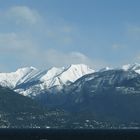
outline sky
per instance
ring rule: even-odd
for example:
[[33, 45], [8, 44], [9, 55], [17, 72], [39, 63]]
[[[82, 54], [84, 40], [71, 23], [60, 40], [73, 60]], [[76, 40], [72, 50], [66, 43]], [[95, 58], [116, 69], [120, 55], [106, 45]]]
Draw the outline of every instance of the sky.
[[0, 72], [5, 72], [14, 71], [20, 67], [24, 67], [33, 66], [39, 69], [49, 68], [53, 66], [58, 67], [74, 64], [82, 63], [86, 64], [95, 69], [98, 69], [106, 66], [115, 67], [130, 63], [140, 63], [140, 7], [139, 9], [140, 1], [138, 0], [19, 0], [0, 0]]

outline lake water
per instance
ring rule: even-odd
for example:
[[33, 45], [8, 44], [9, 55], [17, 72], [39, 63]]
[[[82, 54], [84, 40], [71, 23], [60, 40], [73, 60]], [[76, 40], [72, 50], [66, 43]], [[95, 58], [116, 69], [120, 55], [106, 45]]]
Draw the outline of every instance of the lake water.
[[128, 140], [133, 140], [140, 139], [140, 129], [133, 129], [115, 130], [108, 129], [104, 130], [84, 130], [86, 129], [77, 130], [55, 129], [0, 129], [0, 140], [75, 140], [90, 140], [103, 139], [107, 140], [111, 139], [112, 140], [116, 139], [121, 140], [119, 139]]

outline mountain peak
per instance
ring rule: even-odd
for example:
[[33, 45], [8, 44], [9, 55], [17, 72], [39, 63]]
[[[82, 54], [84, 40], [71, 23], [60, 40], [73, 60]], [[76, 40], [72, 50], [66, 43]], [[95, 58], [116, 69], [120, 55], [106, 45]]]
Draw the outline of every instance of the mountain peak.
[[20, 68], [15, 71], [17, 72], [4, 73], [0, 73], [0, 83], [2, 86], [7, 87], [14, 88], [17, 84], [22, 82], [27, 78], [33, 73], [37, 71], [37, 69], [33, 67], [23, 67], [25, 68]]
[[67, 68], [67, 72], [69, 70], [76, 71], [80, 71], [84, 73], [87, 71], [94, 72], [96, 71], [92, 69], [87, 65], [83, 64], [72, 64]]
[[113, 69], [109, 67], [106, 67], [101, 69], [100, 68], [99, 72], [107, 71]]
[[45, 74], [41, 77], [41, 81], [49, 80], [55, 77], [64, 71], [66, 69], [64, 67], [56, 68], [58, 67], [54, 67], [50, 68], [49, 70], [47, 70], [46, 74]]
[[[0, 73], [0, 85], [5, 86], [12, 88], [14, 88], [20, 93], [24, 95], [35, 96], [41, 92], [47, 90], [49, 90], [51, 93], [51, 89], [55, 89], [56, 87], [56, 90], [61, 88], [62, 87], [70, 84], [73, 83], [80, 78], [85, 75], [90, 74], [95, 72], [95, 70], [91, 69], [88, 65], [82, 64], [72, 64], [68, 67], [53, 67], [49, 69], [43, 70], [39, 70], [33, 67], [26, 67], [18, 69], [16, 72], [6, 73]], [[125, 71], [130, 71], [130, 72], [134, 71], [140, 74], [140, 64], [136, 63], [133, 64], [129, 64], [122, 66], [121, 70], [122, 69]], [[111, 69], [112, 70], [113, 68], [106, 67], [98, 71], [101, 72], [107, 71]], [[55, 90], [53, 90], [54, 93]], [[26, 86], [26, 90], [25, 88]]]
[[31, 66], [29, 67], [23, 67], [16, 70], [16, 72], [24, 71], [37, 70], [35, 67]]
[[79, 67], [90, 67], [88, 65], [84, 64], [72, 64], [68, 67], [70, 68]]
[[123, 65], [122, 68], [124, 71], [130, 70], [129, 69], [131, 66], [131, 64], [125, 64], [127, 65]]
[[66, 70], [65, 69], [63, 73], [59, 75], [59, 79], [65, 83], [68, 81], [70, 82], [74, 82], [75, 81], [79, 78], [87, 74], [89, 74], [95, 72], [93, 69], [89, 68], [90, 67], [84, 64], [71, 64]]
[[140, 74], [140, 64], [138, 63], [133, 63], [135, 64], [130, 64], [124, 65], [123, 64], [122, 69], [126, 71], [131, 70], [132, 72], [132, 70]]

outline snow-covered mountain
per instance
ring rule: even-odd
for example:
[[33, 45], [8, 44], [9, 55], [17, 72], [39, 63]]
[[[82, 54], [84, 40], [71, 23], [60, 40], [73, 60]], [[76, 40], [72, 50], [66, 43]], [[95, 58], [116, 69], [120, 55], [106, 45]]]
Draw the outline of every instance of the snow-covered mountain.
[[[0, 85], [6, 87], [8, 87], [21, 94], [27, 96], [33, 97], [41, 93], [47, 92], [52, 93], [56, 93], [59, 91], [63, 90], [65, 86], [67, 86], [73, 83], [80, 78], [85, 75], [97, 72], [102, 73], [106, 71], [115, 70], [131, 71], [135, 71], [136, 73], [140, 74], [140, 64], [136, 63], [132, 64], [125, 65], [119, 68], [115, 69], [107, 67], [103, 68], [98, 71], [96, 71], [92, 69], [88, 66], [83, 64], [73, 64], [67, 67], [63, 67], [57, 68], [58, 67], [53, 67], [49, 69], [41, 70], [39, 70], [33, 67], [27, 67], [18, 69], [16, 72], [6, 73], [0, 73]], [[93, 77], [88, 77], [93, 79], [94, 75]]]
[[49, 90], [51, 89], [54, 93], [54, 89], [56, 90], [60, 90], [65, 85], [67, 85], [74, 82], [79, 78], [87, 74], [95, 72], [94, 70], [90, 68], [86, 65], [82, 64], [78, 64], [76, 65], [71, 65], [68, 67], [63, 67], [59, 68], [53, 67], [51, 69], [45, 70], [39, 70], [33, 67], [19, 68], [16, 72], [6, 73], [0, 73], [0, 85], [5, 86], [3, 87], [8, 87], [15, 90], [17, 92], [26, 96], [36, 96], [36, 94], [38, 94], [43, 91]]
[[5, 73], [0, 73], [0, 85], [5, 86], [3, 87], [8, 87], [13, 88], [17, 86], [15, 85], [17, 85], [24, 82], [24, 81], [28, 79], [38, 71], [36, 68], [32, 67], [24, 67], [26, 68], [21, 68], [16, 71], [17, 72]]
[[100, 68], [99, 72], [107, 71], [113, 69], [109, 67], [106, 67], [101, 69]]
[[[98, 121], [105, 122], [105, 126], [109, 127], [109, 123], [115, 123], [115, 127], [120, 121], [120, 126], [125, 126], [121, 123], [128, 124], [131, 122], [130, 126], [134, 126], [139, 127], [140, 121], [140, 64], [136, 63], [131, 65], [132, 64], [125, 65], [119, 68], [109, 68], [107, 67], [100, 70], [96, 71], [83, 64], [73, 65], [68, 66], [70, 67], [64, 67], [58, 68], [54, 67], [46, 70], [39, 70], [33, 67], [20, 68], [16, 72], [6, 73], [0, 73], [0, 85], [8, 87], [21, 94], [32, 98], [40, 104], [49, 109], [54, 109], [59, 111], [55, 113], [54, 112], [50, 114], [57, 114], [54, 119], [50, 115], [49, 120], [54, 120], [56, 121], [56, 117], [60, 121], [58, 113], [61, 113], [59, 109], [61, 109], [67, 113], [65, 117], [68, 118], [68, 121], [64, 121], [65, 118], [63, 119], [62, 123], [67, 125], [72, 119], [75, 124], [75, 116], [76, 116], [80, 123], [84, 120], [88, 120], [83, 128], [90, 122], [97, 119]], [[18, 94], [12, 95], [12, 91], [6, 88], [1, 88], [1, 97], [3, 102], [1, 102], [1, 110], [4, 109], [3, 106], [9, 106], [5, 109], [15, 108], [11, 102], [11, 101], [15, 101], [12, 103], [19, 104], [19, 100], [20, 100], [26, 97], [18, 98]], [[28, 111], [28, 103], [24, 100], [25, 105]], [[67, 114], [72, 113], [71, 117], [67, 117]], [[30, 108], [37, 109], [31, 104]], [[97, 126], [97, 123], [94, 123], [93, 126]], [[102, 129], [103, 125], [99, 123]], [[7, 90], [11, 92], [7, 94]], [[60, 115], [62, 121], [62, 114], [65, 112]], [[44, 125], [44, 120], [41, 119]], [[21, 117], [24, 117], [23, 113]], [[43, 118], [49, 115], [45, 115]], [[76, 112], [76, 115], [73, 114]], [[8, 116], [11, 117], [11, 114]], [[74, 120], [72, 117], [74, 116]], [[46, 122], [52, 122], [48, 121]]]
[[131, 70], [129, 71], [134, 71], [139, 74], [140, 74], [140, 64], [138, 63], [133, 63], [135, 64], [130, 64], [124, 65], [123, 64], [122, 69], [126, 71]]
[[77, 79], [87, 74], [95, 72], [95, 71], [90, 68], [86, 65], [82, 64], [79, 64], [75, 65], [70, 65], [69, 67], [65, 68], [64, 67], [60, 68], [56, 68], [54, 67], [47, 71], [47, 73], [40, 78], [40, 81], [44, 83], [46, 87], [47, 86], [49, 88], [56, 86], [66, 85], [64, 84], [66, 84], [75, 82]]
[[[124, 70], [120, 68], [121, 69], [117, 69], [102, 71], [100, 71], [85, 75], [77, 80], [73, 83], [67, 86], [63, 87], [63, 90], [59, 91], [57, 91], [57, 94], [49, 94], [45, 92], [36, 96], [36, 99], [41, 103], [49, 107], [60, 107], [69, 109], [74, 110], [72, 109], [77, 109], [76, 111], [81, 109], [84, 110], [89, 109], [86, 107], [90, 104], [89, 108], [93, 109], [93, 103], [97, 108], [98, 110], [98, 106], [96, 106], [96, 97], [102, 99], [98, 102], [100, 103], [102, 107], [102, 103], [106, 102], [109, 107], [111, 105], [107, 103], [109, 102], [113, 102], [114, 98], [116, 103], [120, 101], [116, 99], [119, 98], [123, 100], [124, 96], [127, 98], [132, 97], [133, 99], [133, 95], [136, 99], [139, 95], [139, 100], [140, 98], [140, 74], [139, 74], [132, 70]], [[108, 97], [110, 98], [108, 101]], [[134, 104], [135, 102], [132, 101]]]

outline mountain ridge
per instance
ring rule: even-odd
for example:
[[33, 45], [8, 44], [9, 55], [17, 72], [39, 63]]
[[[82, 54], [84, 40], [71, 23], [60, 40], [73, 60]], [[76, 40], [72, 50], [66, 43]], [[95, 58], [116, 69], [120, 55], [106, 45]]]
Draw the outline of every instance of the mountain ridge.
[[[8, 73], [0, 73], [0, 85], [5, 86], [3, 87], [8, 87], [15, 90], [17, 92], [21, 94], [26, 96], [30, 95], [31, 92], [33, 92], [32, 96], [37, 94], [34, 89], [39, 89], [37, 90], [42, 91], [47, 89], [51, 89], [52, 87], [56, 87], [56, 90], [64, 88], [62, 87], [73, 82], [84, 75], [87, 74], [94, 72], [94, 70], [93, 70], [86, 65], [82, 64], [73, 64], [67, 67], [61, 67], [59, 68], [53, 67], [49, 69], [43, 70], [39, 70], [33, 67], [27, 67], [18, 69], [16, 72]], [[26, 85], [31, 85], [32, 83], [32, 85], [31, 89], [27, 89], [27, 91], [26, 92], [24, 88], [22, 90], [21, 86], [22, 87]], [[18, 88], [19, 86], [20, 88]]]
[[[139, 64], [130, 65], [124, 66], [120, 68], [111, 69], [107, 67], [98, 71], [89, 70], [88, 66], [83, 65], [77, 66], [73, 65], [69, 67], [60, 69], [54, 68], [47, 70], [43, 71], [37, 70], [39, 72], [33, 76], [31, 80], [30, 79], [18, 85], [11, 90], [14, 90], [21, 94], [20, 92], [25, 92], [24, 96], [28, 96], [27, 98], [31, 97], [33, 99], [44, 107], [47, 107], [51, 111], [58, 109], [60, 111], [49, 112], [50, 116], [48, 119], [46, 118], [47, 123], [52, 121], [54, 124], [54, 119], [58, 118], [58, 123], [63, 115], [65, 122], [65, 125], [63, 125], [63, 120], [61, 120], [63, 127], [68, 126], [69, 128], [69, 123], [76, 127], [74, 118], [76, 117], [76, 124], [78, 121], [78, 129], [82, 124], [84, 129], [87, 125], [85, 120], [89, 121], [91, 126], [93, 121], [93, 125], [89, 128], [95, 128], [96, 122], [100, 122], [97, 128], [112, 128], [112, 124], [120, 128], [123, 128], [123, 125], [128, 127], [129, 126], [139, 127], [140, 121], [140, 83]], [[32, 71], [28, 71], [26, 75], [32, 75]], [[45, 121], [42, 117], [42, 124]], [[39, 80], [42, 78], [43, 76], [43, 80]], [[12, 96], [11, 94], [7, 96]], [[65, 113], [63, 114], [63, 109]], [[64, 80], [67, 79], [67, 82]], [[59, 112], [59, 115], [56, 114]], [[24, 91], [17, 91], [22, 90]]]
[[21, 94], [25, 96], [28, 96], [33, 97], [43, 92], [57, 93], [58, 91], [63, 90], [64, 86], [67, 86], [73, 83], [77, 80], [85, 75], [98, 72], [102, 73], [103, 72], [111, 70], [119, 70], [130, 71], [134, 71], [139, 74], [140, 74], [140, 64], [136, 63], [132, 64], [124, 65], [122, 67], [118, 68], [114, 68], [106, 67], [101, 69], [97, 71], [84, 64], [71, 64], [70, 66], [66, 67], [53, 67], [49, 69], [41, 70], [39, 70], [34, 67], [27, 67], [18, 69], [16, 72], [6, 73], [0, 73], [0, 85], [6, 87], [8, 87]]

